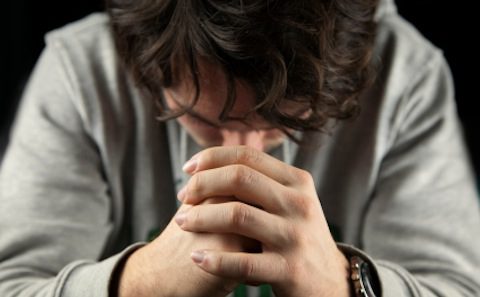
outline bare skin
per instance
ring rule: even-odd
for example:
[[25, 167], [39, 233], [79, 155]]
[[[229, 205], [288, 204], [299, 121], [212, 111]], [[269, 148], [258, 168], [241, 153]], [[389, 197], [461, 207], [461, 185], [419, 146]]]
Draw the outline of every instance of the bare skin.
[[[338, 249], [330, 233], [310, 174], [304, 171], [286, 164], [266, 154], [244, 146], [236, 147], [217, 147], [205, 150], [191, 160], [185, 167], [192, 177], [184, 189], [179, 194], [179, 200], [193, 207], [176, 215], [176, 221], [184, 231], [235, 234], [254, 239], [262, 243], [262, 253], [233, 252], [207, 248], [194, 251], [191, 258], [199, 267], [216, 276], [250, 282], [271, 284], [277, 296], [349, 296], [348, 277], [348, 261]], [[201, 204], [206, 198], [225, 195], [237, 197], [238, 201], [232, 201], [220, 204]]]
[[[181, 230], [176, 223], [172, 220], [162, 234], [153, 241], [135, 252], [128, 258], [121, 275], [118, 292], [120, 297], [126, 296], [147, 297], [153, 296], [157, 297], [172, 296], [184, 297], [207, 296], [225, 296], [234, 289], [238, 282], [234, 280], [214, 276], [203, 271], [193, 263], [190, 257], [192, 250], [205, 248], [228, 251], [243, 251], [251, 249], [255, 243], [251, 240], [234, 235], [197, 233], [186, 232]], [[191, 207], [185, 205], [180, 208], [180, 212]], [[218, 198], [215, 203], [219, 202]]]

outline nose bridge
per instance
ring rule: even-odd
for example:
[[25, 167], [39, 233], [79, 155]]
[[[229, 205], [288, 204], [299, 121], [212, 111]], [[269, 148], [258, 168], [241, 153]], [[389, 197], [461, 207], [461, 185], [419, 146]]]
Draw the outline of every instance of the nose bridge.
[[224, 129], [221, 130], [223, 140], [222, 145], [225, 146], [243, 145], [251, 147], [264, 152], [264, 147], [265, 131], [255, 131], [257, 130], [249, 131], [235, 131]]

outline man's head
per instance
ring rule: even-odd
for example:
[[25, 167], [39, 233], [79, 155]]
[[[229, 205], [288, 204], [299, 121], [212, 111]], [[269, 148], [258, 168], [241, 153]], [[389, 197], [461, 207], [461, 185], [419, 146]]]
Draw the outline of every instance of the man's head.
[[[209, 121], [215, 123], [225, 123], [233, 119], [248, 122], [252, 116], [287, 133], [292, 130], [321, 130], [328, 119], [333, 118], [341, 119], [350, 117], [357, 111], [359, 94], [369, 82], [371, 65], [370, 61], [375, 30], [373, 18], [377, 0], [297, 0], [293, 1], [263, 0], [107, 0], [116, 44], [121, 58], [144, 94], [159, 103], [162, 115], [179, 116], [189, 111], [195, 115], [195, 105], [207, 107], [210, 94], [206, 88], [208, 80], [210, 91], [218, 86], [224, 99], [212, 100], [218, 112], [209, 112]], [[176, 103], [171, 99], [174, 93], [181, 93]], [[204, 69], [214, 69], [215, 74]], [[238, 113], [238, 105], [243, 112]], [[163, 100], [164, 92], [167, 100]]]

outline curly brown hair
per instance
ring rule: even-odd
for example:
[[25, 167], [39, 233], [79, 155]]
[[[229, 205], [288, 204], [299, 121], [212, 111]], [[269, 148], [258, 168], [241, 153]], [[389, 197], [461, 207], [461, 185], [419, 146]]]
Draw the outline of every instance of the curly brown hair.
[[[373, 16], [377, 6], [377, 0], [295, 0], [291, 1], [271, 0], [106, 0], [119, 56], [144, 94], [159, 103], [160, 113], [165, 119], [183, 114], [186, 110], [169, 115], [162, 99], [162, 89], [173, 85], [179, 79], [181, 70], [192, 76], [196, 92], [191, 108], [197, 101], [200, 91], [198, 72], [198, 59], [202, 58], [223, 68], [228, 84], [228, 97], [218, 120], [226, 120], [235, 102], [234, 79], [240, 79], [247, 82], [256, 94], [256, 105], [253, 110], [273, 125], [283, 130], [287, 128], [302, 131], [321, 130], [329, 118], [346, 119], [357, 113], [359, 106], [358, 99], [361, 92], [368, 86], [373, 74], [371, 60], [375, 30]], [[285, 113], [280, 107], [283, 100], [298, 102], [310, 110], [307, 118]]]

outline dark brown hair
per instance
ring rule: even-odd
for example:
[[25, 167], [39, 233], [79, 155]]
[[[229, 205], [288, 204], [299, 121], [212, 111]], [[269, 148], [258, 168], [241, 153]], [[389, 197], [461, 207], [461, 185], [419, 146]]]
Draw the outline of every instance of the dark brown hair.
[[[198, 57], [222, 67], [228, 82], [228, 98], [219, 119], [225, 120], [235, 101], [234, 79], [242, 79], [252, 87], [256, 95], [256, 104], [254, 111], [276, 127], [293, 129], [302, 131], [321, 130], [329, 118], [343, 119], [351, 117], [358, 111], [358, 96], [367, 86], [372, 76], [371, 59], [375, 29], [373, 18], [378, 0], [107, 0], [107, 8], [110, 15], [116, 45], [121, 59], [144, 94], [159, 103], [161, 115], [165, 115], [166, 109], [161, 101], [162, 88], [172, 86], [179, 77], [181, 71], [186, 71], [192, 77], [196, 92], [193, 105], [198, 98], [200, 90], [198, 74]], [[286, 113], [278, 107], [283, 100], [298, 102], [312, 111], [306, 119]]]

